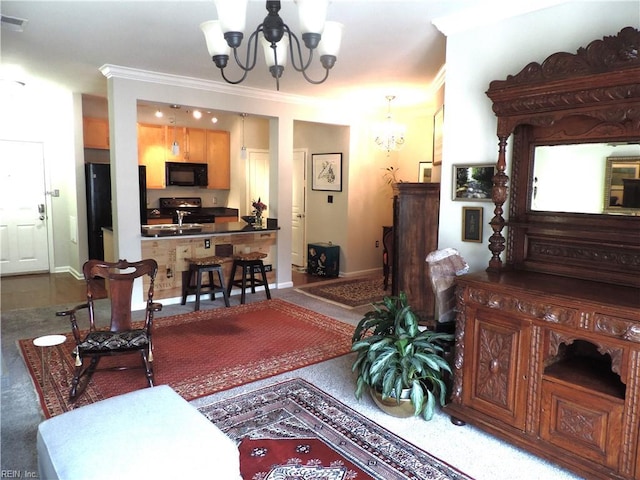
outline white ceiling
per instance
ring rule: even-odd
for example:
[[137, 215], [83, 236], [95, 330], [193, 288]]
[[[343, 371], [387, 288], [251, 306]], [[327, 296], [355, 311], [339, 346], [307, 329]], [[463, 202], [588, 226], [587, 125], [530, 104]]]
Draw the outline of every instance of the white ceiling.
[[[0, 6], [2, 15], [28, 20], [20, 33], [3, 25], [0, 45], [3, 65], [20, 64], [29, 75], [48, 79], [81, 93], [106, 96], [106, 80], [99, 70], [102, 65], [110, 64], [201, 79], [222, 81], [218, 70], [209, 57], [199, 23], [218, 17], [213, 1], [59, 1], [3, 0]], [[400, 92], [414, 92], [406, 95], [428, 96], [430, 86], [445, 63], [445, 37], [431, 22], [439, 17], [445, 25], [448, 17], [461, 26], [465, 10], [472, 13], [470, 18], [477, 22], [482, 12], [495, 20], [497, 12], [504, 11], [505, 0], [334, 0], [329, 9], [328, 18], [345, 24], [341, 52], [328, 80], [320, 85], [311, 85], [289, 66], [281, 80], [280, 91], [291, 94], [318, 97], [344, 97], [355, 88], [361, 91], [370, 91], [386, 103], [383, 96]], [[274, 91], [275, 82], [268, 72], [259, 51], [258, 65], [242, 85]], [[252, 0], [249, 5], [246, 37], [266, 16], [265, 2]], [[281, 16], [294, 32], [299, 31], [295, 4], [290, 0], [282, 2]], [[538, 0], [524, 3], [548, 6], [558, 0]], [[237, 77], [240, 72], [232, 71], [228, 76]], [[315, 70], [316, 78], [323, 72]]]

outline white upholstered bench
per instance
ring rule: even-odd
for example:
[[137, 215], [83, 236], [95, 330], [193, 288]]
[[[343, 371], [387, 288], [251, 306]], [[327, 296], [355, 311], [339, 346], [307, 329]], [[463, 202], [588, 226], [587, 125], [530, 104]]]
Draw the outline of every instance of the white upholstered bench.
[[157, 386], [114, 397], [70, 411], [42, 422], [38, 428], [37, 442], [38, 464], [41, 479], [81, 480], [210, 478], [240, 480], [239, 453], [235, 443], [172, 389], [167, 386]]

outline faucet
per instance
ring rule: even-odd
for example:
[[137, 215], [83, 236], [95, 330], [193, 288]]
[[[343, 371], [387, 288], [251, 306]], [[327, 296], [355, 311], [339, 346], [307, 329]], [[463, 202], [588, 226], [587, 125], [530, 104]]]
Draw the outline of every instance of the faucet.
[[188, 211], [178, 210], [176, 210], [176, 213], [178, 217], [178, 223], [179, 227], [182, 227], [183, 223], [183, 219], [185, 215], [189, 213]]

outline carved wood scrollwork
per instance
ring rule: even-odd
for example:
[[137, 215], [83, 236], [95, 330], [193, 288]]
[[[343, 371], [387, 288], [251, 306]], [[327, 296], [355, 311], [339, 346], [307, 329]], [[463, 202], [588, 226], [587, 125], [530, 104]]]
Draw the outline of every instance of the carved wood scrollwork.
[[477, 375], [475, 385], [475, 396], [506, 409], [510, 407], [509, 402], [509, 372], [513, 371], [511, 364], [514, 347], [512, 334], [507, 334], [489, 329], [482, 328], [479, 332], [479, 337]]
[[463, 377], [462, 372], [464, 361], [464, 335], [466, 323], [466, 307], [464, 293], [465, 289], [462, 287], [456, 287], [457, 309], [455, 339], [455, 355], [453, 368], [454, 372], [451, 396], [451, 401], [458, 404], [462, 404], [462, 381]]
[[[530, 63], [515, 75], [491, 82], [487, 94], [493, 102], [493, 110], [497, 117], [499, 148], [493, 185], [492, 198], [495, 205], [494, 215], [489, 223], [493, 231], [489, 239], [490, 258], [487, 271], [498, 272], [505, 268], [501, 258], [506, 242], [502, 233], [506, 225], [503, 208], [510, 188], [510, 219], [520, 223], [518, 228], [523, 229], [533, 220], [528, 218], [527, 203], [528, 170], [523, 168], [518, 172], [512, 170], [511, 185], [507, 173], [506, 150], [508, 137], [514, 133], [514, 163], [529, 155], [526, 146], [518, 145], [521, 135], [526, 135], [527, 129], [540, 129], [545, 132], [545, 140], [562, 142], [637, 141], [640, 127], [640, 58], [638, 51], [640, 44], [640, 30], [627, 26], [617, 34], [597, 40], [573, 54], [562, 52], [553, 54], [541, 63]], [[522, 239], [524, 233], [511, 229], [510, 237], [517, 234], [522, 238], [509, 241], [509, 259], [526, 257], [527, 245]], [[572, 263], [564, 275], [585, 278], [592, 266]], [[579, 131], [568, 131], [561, 125], [564, 121], [581, 123], [577, 118], [593, 120], [583, 124], [588, 128]], [[628, 277], [612, 274], [602, 281], [624, 285], [634, 284]], [[621, 250], [634, 251], [637, 258], [637, 245], [632, 241], [621, 244]], [[517, 267], [528, 269], [521, 261]], [[521, 251], [512, 254], [511, 247]]]
[[629, 341], [636, 343], [640, 343], [640, 325], [629, 320], [607, 315], [596, 313], [594, 316], [595, 328], [596, 332], [600, 332]]
[[[623, 364], [624, 349], [620, 347], [604, 344], [596, 340], [589, 339], [588, 342], [594, 344], [600, 354], [604, 355], [608, 354], [611, 359], [611, 369], [620, 376], [622, 382], [626, 383], [622, 366]], [[549, 334], [549, 342], [547, 350], [547, 356], [545, 359], [545, 365], [548, 365], [558, 354], [560, 345], [564, 344], [568, 346], [572, 344], [577, 340], [582, 339], [579, 337], [558, 332], [552, 330]]]
[[579, 312], [573, 309], [545, 303], [541, 301], [534, 301], [517, 298], [513, 296], [488, 291], [483, 289], [473, 288], [469, 288], [469, 300], [490, 308], [499, 310], [527, 315], [531, 317], [543, 320], [550, 323], [555, 323], [575, 327], [579, 325], [580, 317]]

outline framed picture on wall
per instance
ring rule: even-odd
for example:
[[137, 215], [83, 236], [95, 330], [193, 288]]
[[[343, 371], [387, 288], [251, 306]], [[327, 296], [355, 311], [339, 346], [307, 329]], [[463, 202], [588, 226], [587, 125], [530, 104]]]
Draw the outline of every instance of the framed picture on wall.
[[463, 207], [462, 212], [462, 241], [471, 242], [475, 242], [482, 243], [482, 231], [483, 207]]
[[312, 190], [323, 191], [342, 191], [342, 153], [329, 153], [327, 154], [312, 154]]
[[430, 162], [419, 162], [419, 170], [418, 181], [422, 183], [430, 183], [432, 180], [432, 168], [433, 164]]
[[434, 166], [441, 165], [442, 161], [443, 135], [444, 107], [444, 104], [434, 115], [433, 134], [433, 158], [432, 158]]
[[491, 201], [493, 182], [493, 177], [495, 173], [495, 164], [472, 164], [468, 165], [453, 165], [453, 184], [452, 188], [453, 196], [453, 200], [474, 201]]

